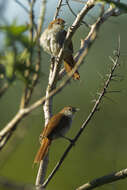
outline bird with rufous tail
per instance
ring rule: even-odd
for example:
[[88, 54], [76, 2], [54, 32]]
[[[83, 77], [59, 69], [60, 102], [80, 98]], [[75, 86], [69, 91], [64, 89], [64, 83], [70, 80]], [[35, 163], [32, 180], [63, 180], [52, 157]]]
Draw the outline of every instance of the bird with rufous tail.
[[79, 109], [74, 107], [68, 106], [66, 107], [65, 107], [58, 113], [51, 117], [51, 118], [46, 126], [43, 130], [40, 136], [40, 142], [41, 144], [39, 149], [35, 157], [34, 162], [34, 163], [38, 163], [42, 160], [43, 160], [46, 154], [47, 154], [52, 141], [58, 138], [62, 137], [68, 139], [70, 141], [72, 140], [64, 136], [67, 133], [71, 126], [74, 115]]

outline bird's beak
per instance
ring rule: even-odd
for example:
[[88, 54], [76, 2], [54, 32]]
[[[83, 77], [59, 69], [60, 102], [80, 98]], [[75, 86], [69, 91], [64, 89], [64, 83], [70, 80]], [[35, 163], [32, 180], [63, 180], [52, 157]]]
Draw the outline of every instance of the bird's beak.
[[80, 110], [79, 108], [74, 108], [75, 113], [76, 112]]

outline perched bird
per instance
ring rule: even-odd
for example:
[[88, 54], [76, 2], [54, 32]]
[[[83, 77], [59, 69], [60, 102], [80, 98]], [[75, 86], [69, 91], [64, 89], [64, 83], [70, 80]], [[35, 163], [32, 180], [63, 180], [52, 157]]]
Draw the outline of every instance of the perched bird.
[[43, 160], [48, 151], [49, 147], [51, 144], [52, 140], [56, 139], [60, 137], [63, 137], [69, 140], [72, 140], [64, 136], [70, 128], [71, 126], [72, 120], [74, 115], [79, 109], [74, 107], [68, 106], [66, 107], [65, 107], [58, 113], [53, 116], [52, 116], [47, 125], [44, 129], [40, 136], [41, 145], [37, 153], [35, 158], [34, 163], [38, 163], [42, 160]]
[[[64, 42], [66, 35], [67, 32], [64, 29], [65, 25], [65, 21], [63, 19], [59, 18], [57, 18], [48, 25], [48, 28], [45, 29], [40, 38], [40, 44], [47, 53], [53, 55], [51, 56], [57, 57]], [[72, 40], [65, 49], [63, 53], [64, 66], [67, 73], [69, 73], [73, 68], [75, 64], [75, 62], [73, 58], [73, 47]], [[80, 75], [79, 75], [78, 71], [76, 71], [73, 76], [74, 79], [78, 80], [80, 79]]]

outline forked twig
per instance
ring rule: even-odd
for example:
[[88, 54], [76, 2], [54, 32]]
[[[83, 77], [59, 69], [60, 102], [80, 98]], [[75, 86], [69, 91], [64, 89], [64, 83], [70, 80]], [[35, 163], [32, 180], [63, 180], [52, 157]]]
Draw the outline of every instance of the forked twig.
[[[69, 3], [69, 0], [66, 0], [66, 3], [71, 13], [76, 17], [77, 17], [77, 14], [74, 12]], [[88, 24], [84, 21], [80, 22], [84, 24], [85, 24], [86, 27], [90, 28], [90, 25]]]

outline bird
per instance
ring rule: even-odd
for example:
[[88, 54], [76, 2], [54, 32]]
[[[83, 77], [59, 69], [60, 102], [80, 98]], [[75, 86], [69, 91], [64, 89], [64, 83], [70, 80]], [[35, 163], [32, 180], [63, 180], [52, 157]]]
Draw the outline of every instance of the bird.
[[[64, 42], [66, 37], [67, 32], [68, 31], [64, 30], [65, 25], [65, 21], [64, 20], [60, 18], [57, 18], [51, 22], [41, 35], [40, 38], [40, 45], [43, 47], [44, 51], [51, 55], [51, 56], [56, 57], [57, 57]], [[67, 73], [69, 73], [74, 67], [75, 66], [75, 62], [73, 56], [73, 45], [71, 40], [68, 45], [65, 48], [63, 52], [64, 67]], [[80, 79], [80, 75], [79, 75], [78, 71], [75, 71], [74, 75], [73, 73], [73, 79], [78, 80]]]
[[75, 114], [79, 109], [71, 106], [65, 106], [61, 111], [56, 114], [52, 116], [48, 123], [44, 128], [40, 136], [40, 144], [41, 144], [39, 149], [36, 155], [34, 160], [34, 164], [36, 163], [40, 163], [44, 158], [46, 154], [47, 154], [52, 141], [58, 138], [62, 137], [72, 142], [72, 140], [67, 137], [63, 136], [67, 133], [71, 126], [72, 122], [72, 120]]

